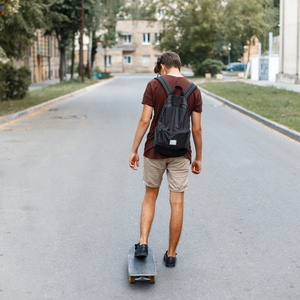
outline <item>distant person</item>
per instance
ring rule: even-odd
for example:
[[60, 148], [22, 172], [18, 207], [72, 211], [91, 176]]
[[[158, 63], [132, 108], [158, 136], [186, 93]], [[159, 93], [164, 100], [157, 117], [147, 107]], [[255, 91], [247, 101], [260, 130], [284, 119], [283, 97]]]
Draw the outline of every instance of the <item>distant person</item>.
[[[144, 152], [144, 161], [143, 182], [146, 187], [144, 199], [142, 206], [140, 225], [140, 236], [139, 243], [135, 245], [135, 256], [142, 257], [148, 255], [148, 238], [155, 211], [155, 205], [164, 172], [166, 171], [167, 175], [170, 193], [169, 197], [171, 208], [171, 213], [169, 233], [169, 245], [168, 249], [164, 255], [164, 260], [167, 267], [175, 267], [176, 261], [176, 249], [180, 238], [183, 222], [184, 192], [187, 188], [190, 165], [191, 169], [194, 174], [200, 174], [202, 167], [202, 134], [201, 123], [202, 101], [200, 90], [196, 88], [189, 97], [187, 101], [192, 125], [191, 129], [196, 151], [195, 158], [192, 163], [191, 146], [186, 154], [176, 157], [172, 157], [164, 155], [154, 149], [154, 130], [157, 125], [164, 103], [167, 97], [166, 93], [159, 80], [153, 79], [148, 84], [144, 93], [142, 104], [144, 105], [142, 114], [138, 124], [129, 159], [129, 166], [136, 171], [139, 166], [139, 160], [138, 149], [142, 140], [150, 124], [152, 113], [154, 110], [154, 114], [145, 145]], [[181, 75], [181, 61], [179, 55], [173, 52], [169, 51], [163, 53], [158, 57], [154, 72], [166, 78], [171, 88], [179, 86], [185, 89], [189, 86], [190, 81]]]

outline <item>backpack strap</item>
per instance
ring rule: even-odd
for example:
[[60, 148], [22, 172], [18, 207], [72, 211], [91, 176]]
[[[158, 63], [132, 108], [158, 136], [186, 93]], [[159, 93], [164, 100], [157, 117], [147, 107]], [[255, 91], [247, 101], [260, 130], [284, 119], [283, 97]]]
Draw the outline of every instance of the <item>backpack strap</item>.
[[169, 83], [165, 77], [164, 76], [160, 76], [155, 78], [156, 79], [160, 82], [164, 89], [168, 97], [172, 92], [173, 91]]
[[184, 94], [185, 99], [189, 99], [188, 98], [197, 87], [194, 83], [191, 82], [187, 88], [183, 91], [183, 96]]
[[[161, 76], [154, 78], [159, 81], [163, 87], [167, 95], [167, 96], [174, 92], [174, 89], [172, 89], [169, 83], [165, 77], [164, 76]], [[197, 87], [194, 83], [191, 82], [189, 85], [182, 93], [185, 98], [188, 99], [188, 98]]]

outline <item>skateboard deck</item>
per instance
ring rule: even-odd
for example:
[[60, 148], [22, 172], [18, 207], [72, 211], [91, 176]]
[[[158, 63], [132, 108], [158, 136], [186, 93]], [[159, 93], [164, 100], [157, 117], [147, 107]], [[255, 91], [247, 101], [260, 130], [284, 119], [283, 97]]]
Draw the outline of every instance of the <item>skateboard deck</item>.
[[134, 246], [129, 250], [128, 255], [128, 270], [130, 283], [134, 283], [136, 281], [149, 281], [154, 284], [155, 282], [156, 277], [157, 273], [156, 268], [154, 257], [152, 250], [148, 247], [148, 256], [139, 258], [140, 257], [135, 257], [135, 246]]

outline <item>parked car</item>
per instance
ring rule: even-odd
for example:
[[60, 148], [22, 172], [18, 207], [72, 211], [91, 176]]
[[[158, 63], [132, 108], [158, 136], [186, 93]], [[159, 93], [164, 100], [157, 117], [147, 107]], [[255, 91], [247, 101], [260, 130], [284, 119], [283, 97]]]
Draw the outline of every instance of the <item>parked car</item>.
[[237, 63], [230, 63], [232, 64], [227, 65], [227, 71], [242, 71], [244, 72], [246, 70], [247, 66], [247, 64]]

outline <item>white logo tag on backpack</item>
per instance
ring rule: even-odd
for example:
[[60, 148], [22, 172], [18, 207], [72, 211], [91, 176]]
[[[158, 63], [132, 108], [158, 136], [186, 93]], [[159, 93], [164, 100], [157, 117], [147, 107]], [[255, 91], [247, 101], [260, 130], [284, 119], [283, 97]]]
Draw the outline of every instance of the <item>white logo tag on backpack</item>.
[[177, 140], [170, 140], [169, 145], [176, 145], [177, 144]]

